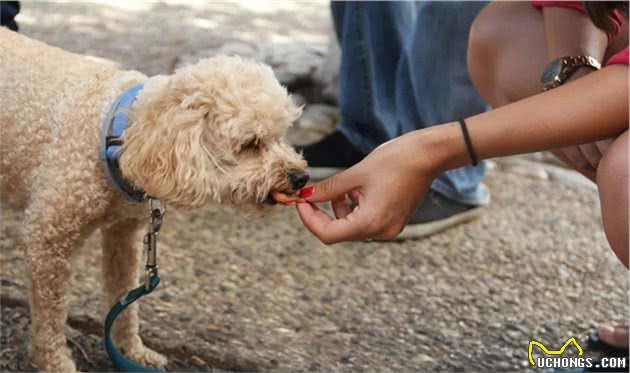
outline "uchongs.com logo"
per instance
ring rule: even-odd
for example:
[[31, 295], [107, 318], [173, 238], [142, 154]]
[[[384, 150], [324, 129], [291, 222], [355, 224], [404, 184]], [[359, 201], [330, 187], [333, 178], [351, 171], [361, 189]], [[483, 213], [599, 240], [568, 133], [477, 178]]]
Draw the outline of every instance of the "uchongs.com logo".
[[[615, 357], [603, 358], [599, 361], [595, 362], [593, 358], [587, 357], [583, 357], [584, 352], [581, 346], [577, 341], [575, 337], [571, 337], [557, 350], [549, 349], [539, 341], [533, 340], [529, 342], [528, 353], [529, 362], [534, 366], [538, 368], [566, 369], [579, 368], [626, 368], [627, 361], [623, 358]], [[577, 351], [577, 356], [562, 356], [570, 345], [573, 345]], [[545, 355], [536, 357], [533, 356], [533, 349], [536, 345]]]

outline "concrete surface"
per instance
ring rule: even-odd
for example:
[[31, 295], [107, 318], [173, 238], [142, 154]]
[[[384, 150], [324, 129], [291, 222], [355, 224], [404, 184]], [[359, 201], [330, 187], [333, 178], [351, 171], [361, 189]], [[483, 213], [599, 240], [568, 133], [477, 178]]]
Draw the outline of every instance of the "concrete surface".
[[[628, 316], [628, 273], [609, 250], [601, 225], [597, 193], [579, 182], [560, 182], [535, 162], [497, 162], [486, 180], [494, 198], [484, 218], [423, 240], [394, 243], [346, 243], [328, 247], [318, 242], [302, 227], [293, 209], [278, 207], [265, 218], [245, 217], [226, 208], [212, 206], [194, 211], [169, 211], [164, 224], [159, 257], [163, 281], [158, 291], [142, 303], [142, 334], [147, 344], [169, 356], [171, 371], [308, 371], [341, 372], [360, 371], [495, 372], [528, 370], [527, 345], [532, 338], [556, 348], [573, 335], [580, 341], [601, 322]], [[150, 74], [169, 73], [182, 56], [191, 56], [236, 42], [252, 45], [314, 45], [318, 49], [327, 42], [327, 3], [250, 2], [222, 3], [193, 2], [189, 4], [122, 2], [102, 3], [26, 3], [18, 20], [25, 34], [75, 52], [98, 55]], [[0, 275], [2, 310], [0, 349], [0, 370], [33, 371], [28, 355], [28, 317], [24, 249], [17, 233], [20, 214], [3, 208], [0, 241]], [[82, 371], [112, 370], [102, 347], [100, 331], [104, 312], [100, 305], [99, 240], [93, 236], [76, 259], [69, 326], [70, 345]]]

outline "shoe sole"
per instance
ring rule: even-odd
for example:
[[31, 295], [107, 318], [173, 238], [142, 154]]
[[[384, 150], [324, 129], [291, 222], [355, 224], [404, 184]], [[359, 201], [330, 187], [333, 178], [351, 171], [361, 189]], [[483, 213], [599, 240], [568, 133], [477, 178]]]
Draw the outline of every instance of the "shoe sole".
[[430, 222], [418, 224], [407, 225], [400, 234], [391, 241], [400, 241], [410, 239], [414, 239], [423, 238], [440, 232], [450, 228], [470, 221], [478, 218], [483, 215], [485, 208], [482, 206], [478, 206], [461, 213], [456, 214], [448, 218]]

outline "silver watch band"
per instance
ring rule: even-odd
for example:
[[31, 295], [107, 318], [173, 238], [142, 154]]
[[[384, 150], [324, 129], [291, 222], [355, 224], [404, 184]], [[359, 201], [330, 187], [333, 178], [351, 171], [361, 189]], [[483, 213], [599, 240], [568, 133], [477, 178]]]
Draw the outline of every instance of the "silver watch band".
[[586, 56], [582, 55], [583, 56], [575, 56], [563, 57], [568, 60], [569, 60], [570, 64], [574, 66], [575, 67], [582, 67], [580, 66], [590, 67], [597, 70], [601, 69], [601, 63], [596, 59], [590, 56]]

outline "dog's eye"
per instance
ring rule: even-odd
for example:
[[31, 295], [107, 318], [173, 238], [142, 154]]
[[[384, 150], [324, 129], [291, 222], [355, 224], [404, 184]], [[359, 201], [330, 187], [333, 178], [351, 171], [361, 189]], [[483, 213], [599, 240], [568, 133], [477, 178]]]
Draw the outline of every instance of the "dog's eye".
[[259, 150], [260, 148], [260, 143], [258, 138], [254, 138], [244, 143], [241, 147], [241, 151], [250, 151]]

